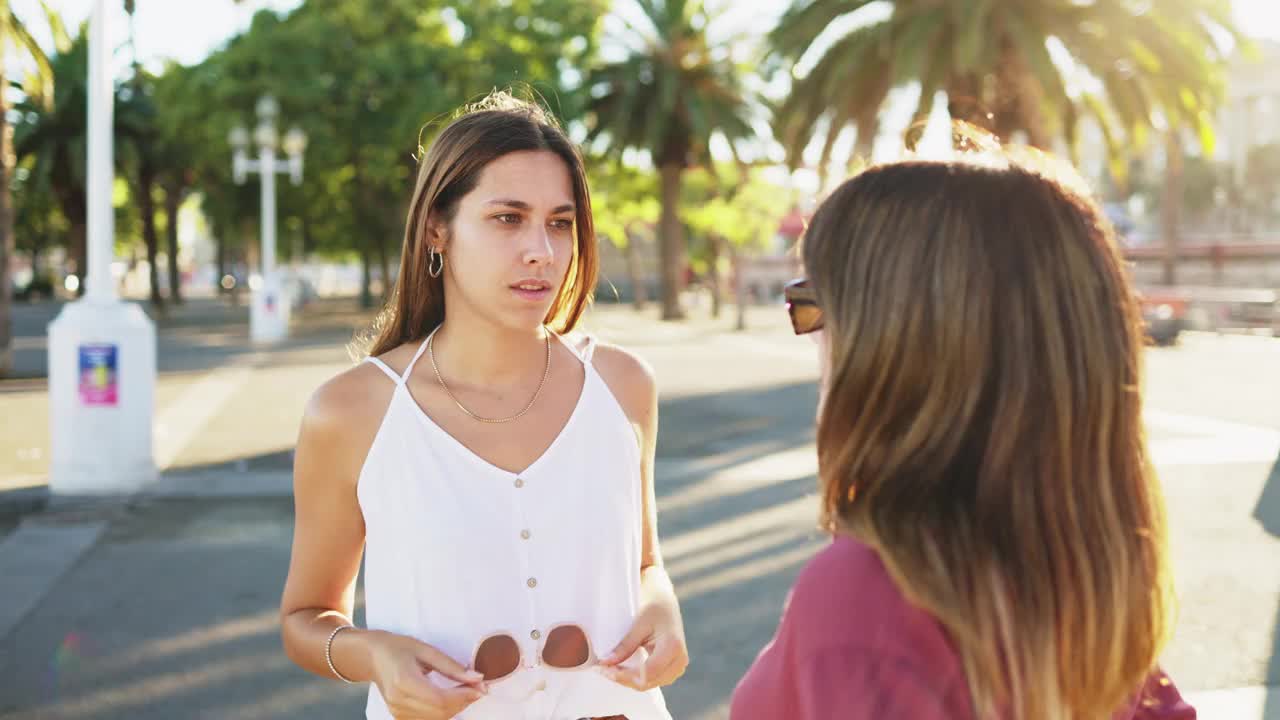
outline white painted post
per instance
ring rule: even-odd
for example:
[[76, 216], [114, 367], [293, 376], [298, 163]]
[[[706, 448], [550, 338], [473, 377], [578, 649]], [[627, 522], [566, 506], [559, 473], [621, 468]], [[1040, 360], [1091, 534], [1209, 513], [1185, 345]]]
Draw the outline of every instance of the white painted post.
[[91, 13], [88, 124], [88, 220], [86, 290], [84, 299], [67, 304], [49, 327], [48, 362], [51, 448], [50, 489], [54, 497], [129, 494], [156, 479], [153, 445], [154, 392], [156, 379], [156, 342], [154, 325], [136, 304], [123, 302], [117, 297], [112, 273], [114, 217], [112, 195], [114, 177], [112, 137], [114, 88], [110, 72], [111, 40], [104, 0], [94, 0]]

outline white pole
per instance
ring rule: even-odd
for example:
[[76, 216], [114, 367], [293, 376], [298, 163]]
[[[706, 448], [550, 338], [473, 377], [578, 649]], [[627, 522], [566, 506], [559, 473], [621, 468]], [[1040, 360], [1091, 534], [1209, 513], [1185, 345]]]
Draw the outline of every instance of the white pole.
[[154, 389], [156, 382], [155, 326], [136, 303], [120, 302], [111, 275], [114, 217], [111, 200], [114, 177], [112, 137], [113, 113], [113, 86], [110, 63], [111, 44], [105, 0], [94, 0], [90, 20], [87, 180], [87, 267], [82, 269], [87, 283], [85, 300], [66, 303], [48, 329], [48, 363], [51, 455], [49, 485], [53, 498], [134, 493], [154, 480], [157, 473], [153, 450]]
[[261, 167], [262, 241], [262, 269], [264, 280], [268, 282], [275, 278], [276, 258], [276, 197], [275, 193], [276, 181], [276, 157], [274, 148], [266, 147], [261, 152]]
[[109, 302], [117, 299], [111, 272], [114, 240], [114, 215], [112, 205], [112, 188], [114, 176], [112, 127], [114, 90], [110, 72], [110, 51], [108, 19], [104, 0], [94, 0], [91, 17], [88, 122], [88, 207], [87, 268], [82, 273], [86, 278], [88, 299], [94, 302]]

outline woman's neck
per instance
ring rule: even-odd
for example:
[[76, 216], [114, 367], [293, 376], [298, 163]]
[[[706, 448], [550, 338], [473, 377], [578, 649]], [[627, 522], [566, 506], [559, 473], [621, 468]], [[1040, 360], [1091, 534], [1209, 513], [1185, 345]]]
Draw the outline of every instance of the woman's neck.
[[499, 388], [527, 383], [530, 376], [544, 371], [549, 330], [542, 327], [531, 328], [526, 331], [495, 327], [482, 321], [460, 324], [446, 319], [435, 334], [432, 343], [432, 351], [440, 371], [453, 384], [475, 387]]

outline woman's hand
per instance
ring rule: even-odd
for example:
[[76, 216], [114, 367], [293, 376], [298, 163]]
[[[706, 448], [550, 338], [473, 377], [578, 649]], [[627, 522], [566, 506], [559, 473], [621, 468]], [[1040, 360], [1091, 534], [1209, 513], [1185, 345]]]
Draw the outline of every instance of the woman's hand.
[[[689, 660], [682, 619], [675, 593], [665, 569], [658, 567], [646, 568], [643, 578], [645, 593], [649, 598], [643, 605], [631, 629], [610, 655], [600, 661], [602, 673], [611, 680], [634, 689], [643, 691], [671, 684], [685, 673]], [[619, 667], [642, 647], [648, 651], [648, 658], [640, 667]]]
[[[372, 682], [377, 686], [393, 717], [397, 720], [446, 720], [454, 717], [483, 696], [486, 690], [481, 673], [467, 670], [454, 660], [430, 645], [410, 637], [382, 632], [374, 632], [368, 637], [370, 661], [373, 675]], [[453, 688], [441, 688], [429, 681], [426, 675], [432, 670], [463, 684]]]

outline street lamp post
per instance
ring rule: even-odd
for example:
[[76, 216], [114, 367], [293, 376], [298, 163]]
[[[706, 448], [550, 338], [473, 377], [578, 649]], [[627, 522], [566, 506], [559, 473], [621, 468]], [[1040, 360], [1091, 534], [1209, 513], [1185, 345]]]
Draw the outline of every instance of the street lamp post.
[[[280, 106], [272, 96], [264, 96], [258, 101], [256, 110], [259, 122], [251, 138], [248, 130], [241, 126], [233, 128], [228, 139], [233, 151], [233, 173], [236, 184], [243, 184], [252, 172], [261, 176], [261, 274], [250, 279], [251, 294], [250, 327], [251, 340], [256, 343], [276, 342], [287, 337], [292, 299], [286, 292], [276, 267], [277, 231], [275, 177], [277, 173], [288, 173], [294, 185], [301, 184], [303, 169], [303, 155], [307, 142], [306, 134], [295, 127], [285, 135], [282, 145], [288, 160], [278, 159], [277, 148], [281, 145], [276, 126]], [[258, 147], [258, 159], [253, 161], [248, 154], [251, 141]]]
[[117, 297], [112, 270], [115, 219], [112, 203], [114, 173], [112, 136], [114, 89], [110, 72], [111, 40], [104, 0], [94, 0], [91, 11], [89, 49], [87, 195], [87, 285], [84, 299], [66, 304], [48, 329], [48, 359], [51, 459], [49, 482], [52, 495], [63, 496], [127, 494], [142, 488], [156, 477], [152, 438], [156, 365], [156, 335], [154, 325], [136, 304], [123, 302]]

